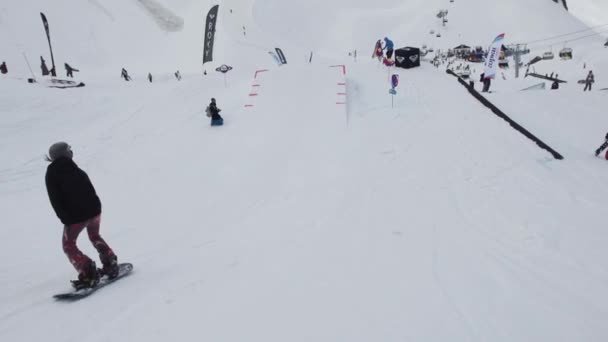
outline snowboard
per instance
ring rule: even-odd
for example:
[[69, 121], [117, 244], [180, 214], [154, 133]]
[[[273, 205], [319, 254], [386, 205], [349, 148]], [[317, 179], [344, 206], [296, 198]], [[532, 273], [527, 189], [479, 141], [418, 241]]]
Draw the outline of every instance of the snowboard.
[[119, 263], [119, 273], [117, 277], [113, 279], [109, 279], [107, 276], [103, 276], [100, 280], [97, 286], [90, 288], [86, 288], [77, 290], [73, 290], [69, 292], [57, 294], [52, 297], [59, 301], [73, 301], [81, 299], [87, 297], [95, 292], [100, 289], [130, 274], [133, 269], [133, 265], [130, 263]]

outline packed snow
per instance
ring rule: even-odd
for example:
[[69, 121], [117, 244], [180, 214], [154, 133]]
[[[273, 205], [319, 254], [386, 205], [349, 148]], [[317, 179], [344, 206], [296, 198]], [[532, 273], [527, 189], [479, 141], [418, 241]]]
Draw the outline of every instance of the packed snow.
[[[9, 73], [0, 77], [0, 214], [4, 222], [0, 232], [0, 341], [195, 341], [608, 341], [608, 232], [606, 225], [608, 161], [593, 154], [608, 131], [608, 52], [605, 33], [588, 27], [608, 23], [604, 2], [595, 0], [597, 13], [576, 10], [576, 0], [568, 1], [576, 17], [551, 0], [485, 0], [331, 1], [225, 0], [220, 3], [213, 62], [202, 65], [204, 19], [214, 1], [155, 0], [166, 15], [183, 21], [183, 29], [168, 33], [137, 1], [111, 0], [4, 0], [0, 6], [0, 61], [7, 61]], [[72, 144], [75, 162], [88, 173], [103, 203], [101, 232], [121, 261], [134, 263], [134, 273], [79, 302], [55, 302], [51, 296], [68, 290], [76, 274], [61, 249], [62, 226], [50, 206], [45, 187], [46, 153], [51, 143], [64, 140]], [[417, 69], [387, 68], [371, 57], [375, 41], [388, 35], [398, 47], [426, 45], [440, 51], [462, 44], [487, 47], [497, 34], [505, 32], [507, 43], [528, 43], [530, 51], [523, 60], [571, 46], [574, 59], [542, 61], [532, 67], [539, 74], [557, 73], [568, 82], [556, 90], [520, 90], [544, 81], [504, 70], [485, 97], [565, 157], [558, 161], [477, 102], [445, 69], [431, 65], [432, 52]], [[58, 75], [64, 78], [63, 62], [79, 69], [74, 78], [86, 87], [69, 89], [46, 88], [41, 80], [39, 57], [51, 60], [39, 12], [48, 16]], [[212, 128], [203, 110], [214, 96], [226, 123]], [[591, 70], [597, 75], [593, 90], [586, 93], [578, 82]], [[278, 47], [285, 52], [288, 64], [279, 67], [268, 53]], [[388, 92], [391, 73], [401, 77], [393, 99]], [[97, 256], [83, 233], [79, 245], [89, 256]], [[435, 13], [448, 8], [449, 20], [444, 28]], [[478, 81], [483, 65], [473, 64], [473, 80]], [[120, 68], [127, 68], [134, 81], [120, 79]], [[222, 63], [234, 67], [226, 75], [215, 71]], [[179, 69], [184, 78], [179, 82], [172, 74]]]

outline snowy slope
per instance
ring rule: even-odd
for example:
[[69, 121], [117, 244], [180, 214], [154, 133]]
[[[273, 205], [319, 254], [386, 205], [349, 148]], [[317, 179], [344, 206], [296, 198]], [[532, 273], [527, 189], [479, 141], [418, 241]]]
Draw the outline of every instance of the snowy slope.
[[[167, 33], [133, 1], [59, 1], [52, 8], [42, 1], [9, 1], [0, 5], [0, 38], [14, 38], [6, 59], [47, 52], [38, 13], [44, 9], [55, 31], [58, 55], [82, 68], [87, 87], [65, 91], [30, 85], [16, 78], [28, 76], [18, 65], [0, 83], [0, 214], [4, 221], [0, 235], [0, 341], [156, 341], [179, 340], [240, 341], [600, 341], [608, 339], [608, 260], [607, 255], [605, 162], [592, 156], [608, 125], [602, 111], [608, 104], [605, 91], [584, 94], [571, 82], [558, 92], [518, 92], [530, 79], [497, 81], [491, 99], [566, 157], [562, 162], [552, 158], [472, 99], [452, 77], [425, 64], [416, 70], [387, 70], [362, 54], [356, 64], [346, 54], [352, 49], [370, 50], [375, 40], [389, 34], [401, 46], [427, 41], [437, 8], [452, 6], [450, 24], [436, 47], [489, 42], [498, 31], [522, 39], [543, 38], [584, 29], [584, 25], [551, 1], [491, 2], [487, 1], [387, 1], [381, 6], [361, 1], [222, 1], [216, 45], [217, 53], [206, 77], [200, 75], [202, 17], [211, 3], [187, 0], [157, 1], [185, 22], [181, 31]], [[44, 152], [56, 140], [68, 140], [74, 148], [76, 162], [88, 172], [103, 202], [102, 233], [122, 260], [135, 263], [135, 274], [78, 303], [56, 304], [50, 296], [68, 288], [67, 280], [75, 276], [60, 247], [61, 227], [48, 202], [44, 186]], [[586, 41], [573, 61], [556, 61], [538, 66], [576, 79], [586, 61], [595, 68], [599, 87], [608, 71], [601, 50]], [[211, 129], [202, 108], [215, 96], [227, 124]], [[134, 83], [121, 82], [113, 73], [125, 63], [133, 64]], [[267, 52], [280, 45], [290, 64], [277, 68]], [[400, 82], [392, 109], [386, 76], [398, 72]], [[470, 24], [481, 10], [488, 12], [485, 32]], [[225, 79], [212, 69], [222, 62], [235, 66]], [[161, 75], [152, 85], [141, 80], [150, 70]], [[181, 83], [168, 76], [178, 66], [185, 72]], [[80, 241], [83, 251], [95, 255], [84, 236]], [[516, 22], [502, 14], [507, 10], [522, 18]], [[316, 52], [312, 65], [305, 62], [309, 51]], [[64, 14], [67, 5], [80, 16]], [[84, 29], [70, 31], [73, 22]]]
[[599, 0], [569, 0], [568, 3], [569, 9], [574, 15], [578, 17], [583, 21], [589, 24], [589, 26], [597, 26], [604, 25], [608, 24], [608, 5], [605, 1]]

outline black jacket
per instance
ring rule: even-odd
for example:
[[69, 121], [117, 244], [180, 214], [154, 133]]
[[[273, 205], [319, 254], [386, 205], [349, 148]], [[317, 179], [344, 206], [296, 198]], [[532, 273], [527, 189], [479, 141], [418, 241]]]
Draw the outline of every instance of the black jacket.
[[45, 179], [48, 195], [52, 206], [61, 222], [66, 225], [83, 222], [100, 214], [101, 212], [101, 202], [87, 174], [82, 170], [69, 158], [62, 157], [55, 160], [48, 166]]
[[221, 119], [221, 116], [219, 114], [220, 110], [215, 103], [213, 103], [213, 102], [209, 104], [209, 110], [211, 114], [212, 118], [212, 120], [216, 120]]

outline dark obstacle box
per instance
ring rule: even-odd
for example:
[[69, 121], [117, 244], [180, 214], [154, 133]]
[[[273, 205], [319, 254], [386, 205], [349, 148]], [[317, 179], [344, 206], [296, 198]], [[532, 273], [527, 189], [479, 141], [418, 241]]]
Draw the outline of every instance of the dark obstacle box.
[[420, 49], [413, 47], [404, 47], [399, 49], [395, 50], [395, 58], [396, 66], [407, 69], [421, 66], [420, 65]]

